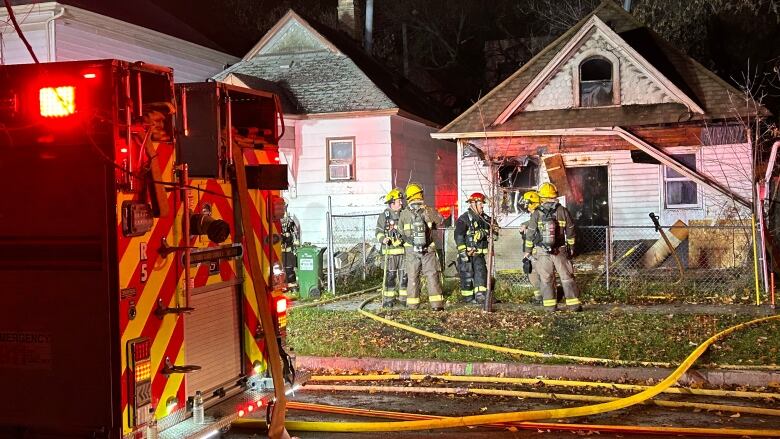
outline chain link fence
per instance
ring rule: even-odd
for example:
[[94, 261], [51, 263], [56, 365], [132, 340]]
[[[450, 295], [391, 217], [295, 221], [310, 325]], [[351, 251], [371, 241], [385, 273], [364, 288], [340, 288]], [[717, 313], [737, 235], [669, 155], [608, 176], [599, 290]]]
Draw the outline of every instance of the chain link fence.
[[[668, 243], [653, 226], [597, 226], [577, 228], [576, 256], [573, 260], [577, 282], [583, 297], [596, 301], [626, 303], [753, 303], [755, 299], [755, 272], [752, 235], [750, 227], [727, 225], [708, 226], [702, 225], [689, 225], [682, 227], [662, 227]], [[531, 289], [526, 275], [521, 271], [522, 245], [519, 229], [502, 229], [495, 251], [495, 272], [498, 289]]]
[[[332, 215], [330, 219], [330, 229], [329, 234], [332, 244], [332, 264], [334, 268], [334, 278], [344, 283], [348, 279], [356, 279], [365, 280], [376, 276], [381, 267], [381, 252], [375, 237], [375, 229], [379, 213], [373, 214]], [[326, 260], [325, 267], [330, 267], [330, 263]]]
[[[691, 221], [681, 227], [665, 226], [661, 228], [669, 241], [669, 244], [653, 226], [602, 226], [578, 227], [574, 263], [577, 282], [584, 299], [597, 302], [634, 303], [701, 303], [722, 304], [755, 302], [755, 270], [751, 227], [738, 224], [705, 225], [703, 221]], [[375, 230], [378, 214], [357, 214], [353, 215], [332, 215], [330, 231], [333, 253], [334, 276], [340, 283], [381, 279], [382, 260], [381, 249], [375, 238]], [[525, 296], [530, 299], [532, 290], [527, 277], [522, 271], [522, 241], [519, 228], [502, 228], [494, 246], [495, 258], [494, 274], [497, 294], [509, 295], [522, 301]], [[454, 261], [457, 255], [454, 239], [454, 228], [436, 230], [434, 234], [445, 277], [457, 277]]]

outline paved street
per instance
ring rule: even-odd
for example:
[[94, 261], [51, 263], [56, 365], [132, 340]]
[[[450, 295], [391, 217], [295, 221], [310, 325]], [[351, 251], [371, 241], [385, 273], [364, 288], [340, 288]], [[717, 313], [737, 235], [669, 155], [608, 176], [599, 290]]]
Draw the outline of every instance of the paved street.
[[[301, 391], [294, 396], [295, 401], [373, 409], [454, 416], [528, 410], [555, 407], [577, 406], [582, 403], [567, 403], [551, 401], [501, 397], [433, 395], [404, 395], [398, 394], [309, 392]], [[596, 424], [693, 427], [775, 429], [780, 427], [780, 419], [741, 414], [736, 417], [734, 413], [697, 411], [689, 409], [670, 409], [642, 406], [621, 411], [586, 417], [563, 422]], [[433, 438], [508, 438], [561, 437], [575, 435], [592, 435], [596, 433], [579, 432], [524, 430], [512, 431], [481, 428], [470, 429], [417, 432], [357, 433], [329, 433], [315, 432], [294, 434], [302, 439], [324, 438], [329, 439], [372, 439], [377, 437], [400, 438], [428, 437]], [[288, 414], [288, 419], [316, 421], [365, 421], [371, 419], [343, 416], [337, 416], [290, 410]], [[768, 404], [762, 401], [711, 399], [699, 398], [694, 401], [725, 404], [776, 407], [776, 403]], [[223, 437], [231, 439], [263, 438], [262, 433], [237, 429], [233, 429]], [[665, 436], [634, 435], [599, 433], [600, 438], [636, 438]], [[672, 399], [666, 395], [665, 399], [682, 400], [678, 397]]]

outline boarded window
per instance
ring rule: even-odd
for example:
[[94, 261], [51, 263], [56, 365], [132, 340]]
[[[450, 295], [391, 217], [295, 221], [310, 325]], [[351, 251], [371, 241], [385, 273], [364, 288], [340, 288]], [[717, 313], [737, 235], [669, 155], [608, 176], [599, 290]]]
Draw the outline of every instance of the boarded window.
[[355, 181], [355, 137], [349, 138], [331, 138], [327, 139], [327, 176], [328, 181]]
[[613, 79], [612, 75], [613, 69], [612, 63], [600, 57], [595, 57], [586, 59], [580, 66], [579, 79], [580, 107], [594, 107], [611, 105], [614, 103], [613, 98]]
[[[699, 207], [700, 203], [700, 198], [698, 192], [698, 186], [696, 182], [691, 181], [681, 174], [668, 167], [664, 166], [665, 204], [667, 208], [686, 208]], [[696, 154], [677, 154], [671, 156], [677, 161], [690, 170], [696, 171]]]

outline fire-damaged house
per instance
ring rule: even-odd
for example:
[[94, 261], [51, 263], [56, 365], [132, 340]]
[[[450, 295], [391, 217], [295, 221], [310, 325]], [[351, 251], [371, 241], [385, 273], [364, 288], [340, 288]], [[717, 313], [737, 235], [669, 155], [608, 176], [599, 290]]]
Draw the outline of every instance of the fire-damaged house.
[[378, 213], [382, 211], [385, 194], [396, 185], [402, 188], [411, 180], [423, 185], [428, 203], [444, 210], [456, 202], [455, 144], [431, 138], [444, 120], [436, 108], [421, 98], [422, 94], [407, 80], [391, 72], [366, 53], [348, 33], [333, 29], [289, 11], [240, 61], [216, 76], [216, 80], [252, 88], [269, 89], [280, 94], [284, 111], [285, 131], [279, 145], [290, 171], [290, 188], [285, 195], [291, 211], [301, 223], [302, 239], [322, 246], [327, 242], [326, 215], [330, 195], [334, 214]]
[[[664, 225], [750, 224], [754, 182], [754, 152], [745, 121], [766, 111], [758, 105], [746, 105], [744, 94], [665, 41], [612, 2], [604, 2], [433, 137], [457, 140], [459, 201], [473, 191], [489, 192], [495, 182], [502, 226], [517, 226], [528, 217], [517, 208], [518, 196], [546, 181], [554, 182], [562, 195], [561, 201], [572, 211], [578, 227], [593, 226], [626, 227], [611, 240], [631, 240], [638, 234], [628, 226], [653, 226], [648, 213], [656, 213]], [[699, 236], [695, 244], [692, 230], [688, 258], [696, 258], [693, 251], [721, 238]], [[607, 236], [601, 235], [600, 247]]]

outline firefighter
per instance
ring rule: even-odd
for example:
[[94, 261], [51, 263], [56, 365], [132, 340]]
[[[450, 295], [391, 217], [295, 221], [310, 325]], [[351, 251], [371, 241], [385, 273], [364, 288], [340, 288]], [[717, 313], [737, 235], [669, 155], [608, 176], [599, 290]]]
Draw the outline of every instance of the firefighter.
[[383, 285], [382, 292], [383, 298], [382, 307], [391, 307], [396, 303], [405, 306], [407, 297], [407, 276], [405, 270], [405, 262], [404, 257], [405, 253], [403, 237], [398, 226], [398, 222], [403, 203], [400, 189], [394, 188], [385, 195], [385, 202], [387, 206], [383, 213], [379, 215], [376, 228], [376, 238], [381, 245], [383, 257]]
[[472, 194], [468, 199], [469, 209], [458, 218], [455, 226], [454, 237], [458, 253], [458, 266], [461, 294], [466, 303], [475, 303], [482, 304], [486, 301], [487, 287], [487, 268], [485, 258], [488, 252], [488, 244], [492, 219], [483, 212], [486, 197], [482, 194], [477, 192]]
[[[539, 273], [534, 268], [534, 250], [530, 256], [523, 259], [523, 270], [532, 286], [533, 290], [533, 303], [537, 305], [542, 305], [542, 295], [540, 289]], [[541, 202], [538, 192], [534, 190], [525, 192], [519, 205], [521, 211], [531, 214], [538, 208]], [[521, 241], [525, 243], [527, 234], [528, 226], [531, 220], [530, 219], [520, 226]]]
[[424, 203], [422, 186], [416, 183], [411, 183], [406, 186], [405, 192], [407, 207], [402, 210], [399, 217], [399, 225], [403, 235], [406, 258], [406, 273], [408, 277], [407, 294], [407, 307], [416, 309], [419, 305], [420, 277], [421, 273], [427, 277], [428, 299], [432, 310], [443, 310], [443, 294], [440, 282], [440, 267], [433, 238], [433, 230], [443, 225], [443, 219], [439, 212]]
[[285, 199], [285, 212], [281, 222], [281, 228], [282, 234], [281, 241], [282, 261], [285, 271], [286, 281], [291, 288], [297, 288], [296, 268], [297, 266], [297, 249], [300, 244], [300, 229], [295, 218], [290, 215], [287, 203]]
[[538, 193], [541, 201], [540, 205], [531, 215], [524, 245], [524, 258], [528, 258], [535, 252], [535, 268], [539, 275], [544, 308], [550, 311], [557, 311], [557, 302], [554, 287], [555, 271], [559, 275], [566, 300], [566, 305], [576, 311], [582, 311], [582, 307], [574, 278], [573, 266], [571, 260], [574, 255], [575, 229], [572, 217], [569, 211], [557, 201], [558, 195], [557, 188], [551, 183], [543, 183], [539, 188]]

